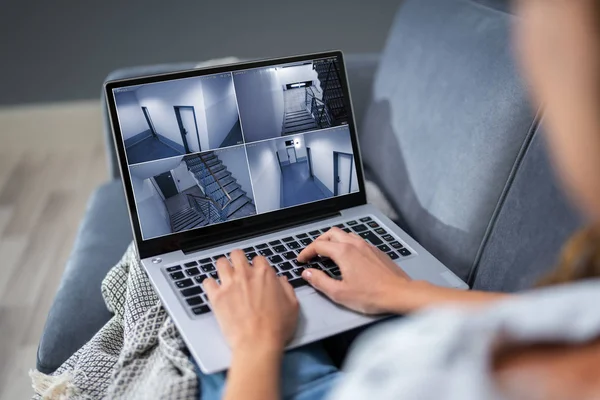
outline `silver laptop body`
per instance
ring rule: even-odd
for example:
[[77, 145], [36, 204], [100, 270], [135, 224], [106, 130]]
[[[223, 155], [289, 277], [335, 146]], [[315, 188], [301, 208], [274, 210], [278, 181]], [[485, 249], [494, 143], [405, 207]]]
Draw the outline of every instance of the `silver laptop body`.
[[[105, 91], [135, 240], [142, 263], [164, 306], [174, 321], [194, 358], [203, 372], [209, 374], [227, 369], [230, 362], [230, 351], [221, 333], [200, 282], [209, 275], [217, 278], [214, 261], [236, 249], [244, 249], [249, 259], [259, 254], [265, 256], [279, 275], [284, 274], [295, 288], [301, 308], [297, 331], [288, 348], [298, 347], [375, 321], [383, 317], [365, 316], [336, 305], [305, 283], [299, 275], [304, 267], [294, 256], [333, 225], [358, 234], [387, 253], [412, 279], [424, 280], [440, 286], [468, 289], [467, 285], [376, 208], [366, 203], [363, 171], [342, 52], [336, 51], [106, 82]], [[310, 266], [322, 269], [336, 279], [341, 279], [341, 273], [331, 260], [318, 259]]]

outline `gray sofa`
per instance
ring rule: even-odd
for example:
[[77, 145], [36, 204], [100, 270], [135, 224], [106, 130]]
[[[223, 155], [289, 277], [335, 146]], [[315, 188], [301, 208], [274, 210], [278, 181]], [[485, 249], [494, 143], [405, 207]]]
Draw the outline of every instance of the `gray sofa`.
[[[518, 291], [529, 287], [552, 266], [563, 242], [580, 224], [580, 218], [569, 206], [558, 188], [544, 149], [541, 113], [531, 107], [514, 62], [509, 30], [512, 18], [504, 1], [484, 0], [406, 0], [399, 10], [383, 54], [347, 55], [349, 77], [367, 177], [379, 186], [400, 216], [398, 222], [424, 246], [477, 290]], [[95, 333], [110, 317], [101, 297], [100, 283], [109, 268], [117, 262], [132, 238], [110, 133], [107, 127], [106, 140], [111, 181], [98, 188], [92, 197], [39, 344], [37, 368], [46, 373], [52, 372]], [[156, 72], [193, 68], [193, 63], [127, 69], [114, 72], [109, 79]]]

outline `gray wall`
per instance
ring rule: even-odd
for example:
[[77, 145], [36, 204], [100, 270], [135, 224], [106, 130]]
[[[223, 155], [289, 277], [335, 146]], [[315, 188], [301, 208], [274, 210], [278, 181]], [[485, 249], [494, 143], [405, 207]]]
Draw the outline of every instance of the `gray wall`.
[[149, 127], [146, 121], [141, 108], [134, 91], [129, 91], [125, 92], [120, 92], [115, 95], [115, 99], [118, 111], [123, 139], [126, 140], [149, 129]]
[[[341, 128], [311, 133], [305, 135], [305, 145], [311, 149], [312, 162], [314, 175], [334, 194], [333, 169], [333, 151], [353, 154], [350, 135], [348, 128]], [[352, 171], [352, 177], [351, 192], [358, 191], [358, 184], [356, 170], [356, 166], [354, 163]]]
[[215, 153], [236, 179], [241, 188], [246, 192], [248, 197], [254, 200], [254, 196], [248, 168], [248, 164], [245, 151], [243, 146], [239, 146], [237, 147], [232, 147], [221, 150], [215, 151]]
[[250, 167], [250, 172], [255, 191], [255, 203], [258, 213], [275, 210], [280, 208], [281, 200], [281, 172], [276, 154], [277, 150], [275, 141], [265, 141], [247, 147], [248, 159]]
[[[293, 140], [297, 159], [307, 158], [307, 153], [305, 143], [305, 135], [295, 135], [293, 136], [287, 136], [283, 138], [276, 141], [276, 145], [279, 155], [281, 162], [289, 161], [289, 159], [285, 142], [289, 140]], [[296, 146], [296, 141], [298, 143]]]
[[243, 134], [246, 141], [257, 141], [281, 136], [284, 111], [284, 104], [283, 91], [279, 83], [276, 71], [272, 67], [250, 71], [240, 74], [234, 74], [234, 80]]
[[138, 214], [141, 226], [142, 236], [146, 239], [167, 234], [171, 232], [170, 221], [166, 207], [160, 195], [154, 186], [150, 179], [142, 180], [136, 177], [132, 176], [132, 183], [134, 191]]
[[206, 117], [206, 122], [208, 133], [208, 142], [211, 149], [218, 148], [232, 128], [238, 120], [238, 111], [232, 77], [229, 75], [223, 77], [219, 76], [207, 78], [202, 80], [202, 87]]
[[192, 133], [187, 135], [187, 141], [191, 151], [196, 152], [200, 150], [198, 138], [203, 152], [209, 148], [204, 100], [202, 93], [202, 78], [192, 78], [181, 80], [143, 85], [134, 91], [140, 105], [147, 107], [157, 134], [161, 135], [183, 147], [183, 142], [173, 106], [194, 106], [198, 135]]
[[130, 173], [132, 177], [136, 177], [143, 180], [177, 168], [182, 162], [183, 155], [175, 157], [153, 161], [153, 162], [138, 164], [130, 166]]
[[240, 0], [206, 1], [185, 0], [174, 2], [155, 0], [116, 1], [112, 0], [89, 2], [59, 0], [33, 3], [14, 0], [2, 1], [0, 16], [0, 53], [4, 56], [0, 65], [0, 104], [8, 104], [94, 98], [98, 96], [103, 78], [112, 70], [128, 66], [202, 60], [233, 55], [246, 58], [260, 58], [312, 52], [327, 49], [339, 49], [349, 52], [376, 52], [381, 50], [396, 9], [401, 0], [380, 0], [375, 3], [362, 0], [305, 0], [300, 3], [271, 0], [244, 1]]

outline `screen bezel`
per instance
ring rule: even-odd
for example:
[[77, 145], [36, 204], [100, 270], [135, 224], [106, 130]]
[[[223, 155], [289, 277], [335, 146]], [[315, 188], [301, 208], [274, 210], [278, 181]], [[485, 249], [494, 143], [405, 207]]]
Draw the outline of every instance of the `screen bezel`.
[[[343, 55], [341, 50], [303, 55], [248, 62], [146, 76], [106, 82], [104, 88], [113, 136], [136, 245], [142, 259], [178, 250], [209, 248], [229, 237], [239, 238], [254, 235], [258, 232], [265, 232], [275, 228], [274, 220], [278, 222], [277, 226], [281, 227], [297, 225], [309, 220], [317, 219], [348, 208], [366, 204], [366, 195], [363, 168], [347, 76]], [[124, 144], [121, 133], [113, 90], [124, 87], [180, 79], [259, 68], [332, 57], [337, 57], [340, 66], [341, 82], [348, 115], [348, 128], [350, 132], [359, 187], [357, 192], [320, 201], [269, 212], [253, 216], [150, 239], [143, 239], [127, 162]]]

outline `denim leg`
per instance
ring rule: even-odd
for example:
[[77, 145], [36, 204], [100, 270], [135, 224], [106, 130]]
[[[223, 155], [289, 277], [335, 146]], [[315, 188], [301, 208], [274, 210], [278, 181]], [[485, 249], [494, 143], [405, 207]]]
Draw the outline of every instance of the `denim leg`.
[[[329, 358], [326, 352], [320, 343], [314, 343], [285, 353], [281, 369], [281, 394], [283, 399], [290, 400], [319, 400], [325, 398], [340, 374]], [[207, 375], [203, 374], [194, 362], [198, 373], [200, 389], [200, 399], [206, 400], [221, 399], [226, 379], [226, 372]]]

